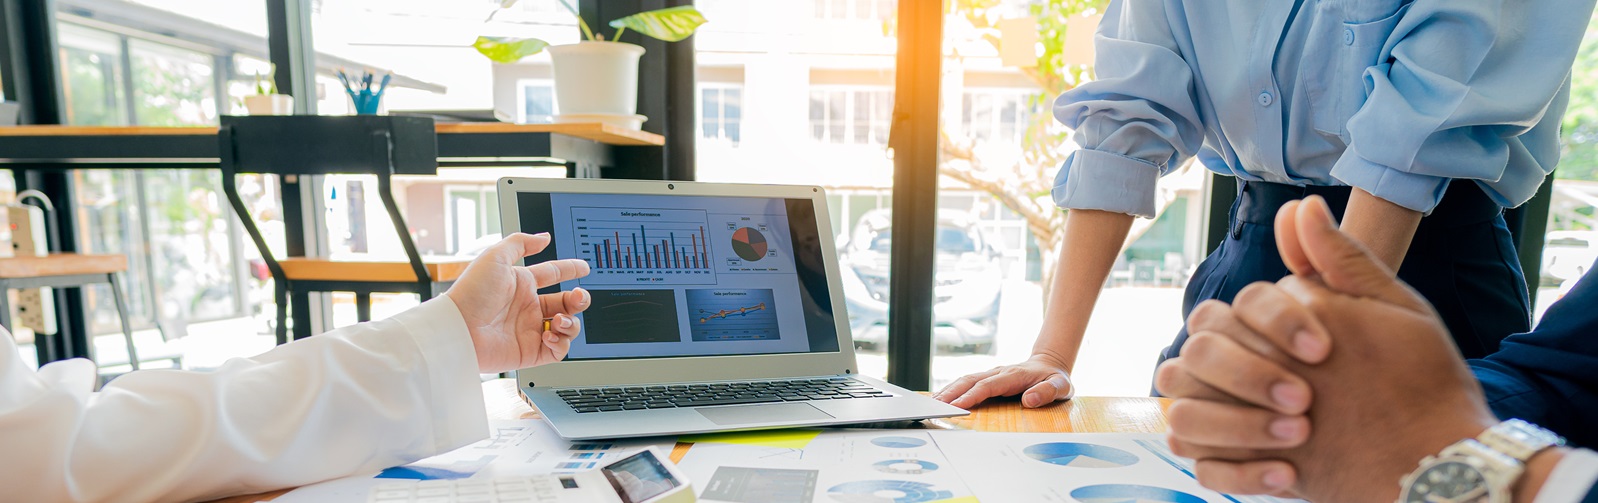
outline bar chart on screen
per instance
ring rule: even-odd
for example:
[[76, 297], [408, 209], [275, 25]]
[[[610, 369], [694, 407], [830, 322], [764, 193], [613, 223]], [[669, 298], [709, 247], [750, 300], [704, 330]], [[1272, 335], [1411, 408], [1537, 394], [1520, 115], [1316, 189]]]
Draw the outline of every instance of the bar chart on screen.
[[571, 212], [577, 257], [590, 263], [591, 275], [582, 280], [582, 284], [629, 285], [699, 285], [716, 283], [715, 272], [710, 264], [713, 258], [706, 241], [707, 213], [702, 210], [572, 207]]

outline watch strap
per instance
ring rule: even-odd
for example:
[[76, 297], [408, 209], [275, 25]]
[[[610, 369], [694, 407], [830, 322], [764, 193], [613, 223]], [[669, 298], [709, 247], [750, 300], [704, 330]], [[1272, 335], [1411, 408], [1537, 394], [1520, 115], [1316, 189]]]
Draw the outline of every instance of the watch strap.
[[1564, 445], [1564, 439], [1550, 431], [1519, 419], [1511, 419], [1492, 426], [1477, 437], [1477, 441], [1494, 450], [1524, 463], [1538, 452], [1550, 447]]

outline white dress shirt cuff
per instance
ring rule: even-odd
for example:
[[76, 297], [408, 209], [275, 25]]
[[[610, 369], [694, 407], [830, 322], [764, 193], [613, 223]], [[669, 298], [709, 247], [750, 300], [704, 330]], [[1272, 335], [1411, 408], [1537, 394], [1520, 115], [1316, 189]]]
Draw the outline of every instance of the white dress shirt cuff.
[[1582, 501], [1585, 496], [1598, 488], [1593, 487], [1598, 483], [1598, 452], [1582, 449], [1577, 449], [1569, 452], [1555, 467], [1546, 480], [1533, 503], [1574, 503]]
[[1063, 209], [1083, 209], [1108, 211], [1153, 219], [1156, 213], [1154, 199], [1161, 168], [1143, 160], [1098, 150], [1082, 149], [1072, 153], [1058, 173], [1051, 194], [1057, 206]]
[[1332, 177], [1348, 185], [1362, 189], [1380, 198], [1409, 209], [1429, 215], [1441, 201], [1451, 179], [1440, 177], [1410, 173], [1371, 162], [1360, 156], [1355, 146], [1350, 145], [1329, 172]]
[[487, 431], [486, 408], [484, 401], [475, 350], [464, 320], [458, 308], [448, 296], [439, 296], [389, 319], [403, 327], [417, 345], [425, 362], [430, 390], [436, 452], [444, 452], [482, 439]]

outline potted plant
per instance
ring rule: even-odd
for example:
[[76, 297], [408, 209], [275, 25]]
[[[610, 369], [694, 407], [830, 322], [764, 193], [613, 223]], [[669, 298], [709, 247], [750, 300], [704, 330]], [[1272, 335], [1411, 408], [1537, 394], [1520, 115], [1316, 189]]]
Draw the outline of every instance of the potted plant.
[[[707, 20], [693, 6], [681, 6], [644, 12], [609, 21], [609, 26], [617, 30], [607, 41], [604, 33], [594, 32], [567, 0], [560, 3], [577, 18], [585, 40], [576, 44], [552, 46], [541, 39], [479, 36], [473, 45], [479, 53], [498, 63], [513, 63], [548, 49], [553, 63], [554, 89], [558, 114], [553, 118], [557, 122], [606, 122], [638, 130], [646, 118], [636, 114], [639, 61], [645, 50], [637, 45], [619, 41], [628, 30], [671, 43], [685, 39]], [[517, 0], [502, 0], [500, 10], [514, 6]]]
[[264, 77], [257, 71], [255, 85], [257, 95], [244, 96], [244, 104], [248, 115], [292, 115], [294, 107], [294, 97], [277, 93], [270, 75]]

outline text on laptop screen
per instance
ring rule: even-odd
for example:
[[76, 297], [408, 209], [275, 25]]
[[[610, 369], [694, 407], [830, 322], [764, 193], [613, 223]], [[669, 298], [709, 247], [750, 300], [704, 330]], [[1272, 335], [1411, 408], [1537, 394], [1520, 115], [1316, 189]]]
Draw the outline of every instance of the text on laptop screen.
[[717, 356], [839, 351], [838, 340], [822, 252], [812, 200], [751, 197], [687, 196], [518, 192], [517, 206], [523, 233], [550, 232], [555, 240], [551, 248], [530, 258], [528, 263], [559, 258], [577, 258], [588, 262], [591, 273], [587, 277], [548, 288], [545, 292], [583, 287], [591, 292], [593, 301], [582, 316], [582, 331], [572, 345], [567, 360], [582, 360], [676, 356]]

